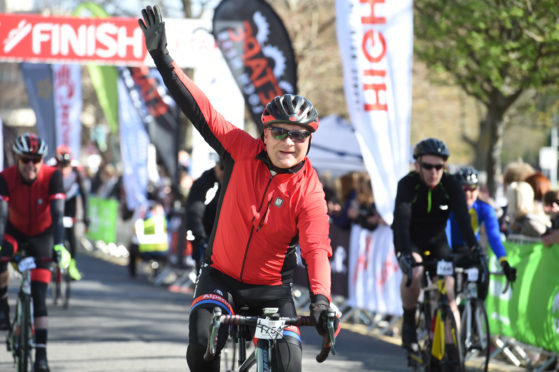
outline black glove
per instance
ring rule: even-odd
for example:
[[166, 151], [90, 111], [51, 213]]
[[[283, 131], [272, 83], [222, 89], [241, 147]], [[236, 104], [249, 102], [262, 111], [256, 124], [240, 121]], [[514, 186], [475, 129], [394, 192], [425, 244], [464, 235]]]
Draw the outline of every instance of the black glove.
[[515, 268], [510, 266], [508, 262], [508, 261], [505, 260], [501, 262], [501, 267], [502, 265], [503, 270], [508, 281], [511, 283], [515, 282], [517, 272]]
[[413, 269], [413, 264], [415, 263], [415, 259], [413, 257], [411, 253], [399, 253], [398, 256], [398, 261], [400, 268], [404, 274], [405, 274], [410, 278], [411, 278]]
[[142, 9], [142, 19], [138, 19], [139, 25], [144, 34], [146, 46], [148, 51], [152, 56], [158, 54], [163, 55], [168, 54], [166, 37], [165, 32], [165, 23], [164, 23], [158, 6], [150, 7], [152, 6], [148, 6], [144, 9]]
[[[310, 315], [315, 326], [319, 334], [323, 336], [328, 333], [328, 311], [330, 307], [328, 299], [322, 295], [315, 295], [310, 306]], [[339, 319], [336, 315], [334, 318], [334, 330], [336, 334], [339, 327]]]

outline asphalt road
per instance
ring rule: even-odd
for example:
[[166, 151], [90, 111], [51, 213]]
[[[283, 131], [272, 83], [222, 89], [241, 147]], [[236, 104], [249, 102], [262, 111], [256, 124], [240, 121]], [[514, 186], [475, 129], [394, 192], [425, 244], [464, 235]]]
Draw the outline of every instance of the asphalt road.
[[[188, 340], [188, 309], [192, 299], [189, 295], [169, 292], [163, 287], [154, 286], [143, 276], [133, 279], [129, 278], [125, 267], [82, 254], [78, 258], [78, 266], [84, 274], [83, 280], [72, 283], [72, 295], [69, 308], [65, 309], [53, 305], [49, 298], [49, 331], [48, 354], [51, 371], [188, 371], [185, 359], [185, 353]], [[337, 355], [332, 355], [324, 364], [318, 364], [314, 358], [319, 349], [320, 339], [313, 328], [302, 328], [304, 347], [303, 371], [406, 371], [404, 354], [399, 346], [343, 329], [337, 340]], [[0, 347], [0, 371], [15, 371], [9, 352]], [[13, 279], [10, 285], [9, 292], [12, 314], [18, 279]], [[0, 337], [3, 342], [7, 333], [3, 332]]]

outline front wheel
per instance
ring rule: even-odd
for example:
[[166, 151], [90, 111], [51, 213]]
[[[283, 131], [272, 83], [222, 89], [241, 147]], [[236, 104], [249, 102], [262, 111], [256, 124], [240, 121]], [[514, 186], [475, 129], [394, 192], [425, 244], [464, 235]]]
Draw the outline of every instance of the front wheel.
[[488, 370], [488, 366], [490, 353], [490, 337], [489, 324], [486, 310], [483, 302], [479, 299], [473, 299], [466, 303], [462, 316], [461, 336], [463, 348], [464, 360], [467, 361], [476, 358], [480, 358], [481, 366], [485, 372]]
[[16, 346], [17, 372], [30, 372], [33, 365], [32, 355], [33, 341], [31, 298], [25, 294], [20, 300], [19, 307], [20, 305], [19, 330], [16, 324], [16, 337], [17, 339]]
[[464, 372], [465, 368], [462, 349], [462, 344], [455, 319], [449, 308], [440, 310], [441, 318], [440, 316], [439, 325], [443, 327], [443, 334], [441, 334], [444, 344], [445, 345], [440, 345], [444, 351], [440, 362], [441, 371], [446, 372], [444, 371], [452, 372], [456, 371], [460, 372]]

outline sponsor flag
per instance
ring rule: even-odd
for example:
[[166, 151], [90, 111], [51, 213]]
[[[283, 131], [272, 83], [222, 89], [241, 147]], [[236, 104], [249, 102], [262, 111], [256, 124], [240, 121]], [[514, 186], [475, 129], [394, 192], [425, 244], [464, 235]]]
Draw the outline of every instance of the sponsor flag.
[[411, 82], [413, 31], [412, 0], [387, 1], [336, 0], [337, 28], [338, 41], [343, 65], [346, 101], [351, 120], [354, 125], [366, 168], [370, 174], [377, 208], [384, 220], [390, 225], [393, 220], [393, 212], [398, 180], [409, 171], [410, 148]]
[[[114, 66], [94, 64], [89, 63], [88, 66], [88, 71], [92, 83], [96, 92], [99, 102], [112, 133], [116, 133], [118, 126], [118, 104], [117, 83], [118, 73]], [[74, 16], [92, 15], [98, 18], [107, 18], [108, 14], [100, 5], [91, 2], [80, 4], [74, 11]], [[141, 37], [137, 42], [143, 42], [143, 37]], [[142, 54], [137, 55], [142, 58]], [[140, 64], [140, 61], [135, 62]], [[145, 59], [145, 54], [143, 56]]]
[[276, 96], [288, 93], [297, 94], [297, 69], [294, 53], [289, 36], [281, 20], [269, 4], [262, 0], [223, 0], [215, 9], [213, 17], [213, 34], [244, 97], [252, 118], [262, 132], [260, 117], [266, 104]]
[[158, 71], [154, 69], [150, 70], [146, 65], [141, 67], [129, 67], [129, 73], [130, 79], [125, 79], [125, 84], [130, 94], [139, 94], [140, 99], [132, 101], [136, 109], [140, 113], [140, 117], [147, 131], [151, 143], [153, 143], [157, 151], [158, 158], [160, 158], [168, 175], [174, 183], [178, 180], [178, 155], [179, 147], [183, 138], [182, 133], [183, 127], [179, 120], [179, 114], [175, 102], [169, 95], [164, 87], [161, 76]]
[[80, 118], [83, 104], [82, 96], [81, 73], [81, 65], [75, 64], [52, 64], [54, 95], [56, 134], [56, 146], [63, 144], [69, 147], [74, 157], [79, 158], [81, 146], [81, 122]]
[[353, 223], [350, 235], [349, 250], [349, 288], [348, 305], [355, 308], [365, 309], [382, 314], [402, 315], [402, 306], [400, 296], [400, 285], [402, 274], [398, 264], [393, 245], [392, 230], [388, 225], [379, 225], [373, 232]]
[[48, 151], [45, 157], [47, 159], [53, 157], [56, 150], [56, 143], [57, 136], [55, 122], [55, 110], [53, 90], [53, 77], [51, 65], [47, 64], [25, 63], [20, 64], [30, 104], [35, 113], [37, 126], [37, 134], [48, 144]]
[[135, 94], [130, 94], [130, 89], [135, 89], [134, 82], [128, 68], [119, 67], [121, 77], [118, 81], [119, 113], [120, 129], [120, 145], [123, 168], [123, 184], [125, 189], [127, 206], [129, 210], [134, 210], [147, 202], [148, 168], [147, 170], [149, 137], [142, 121], [141, 114], [137, 108], [141, 105], [139, 92], [135, 90]]

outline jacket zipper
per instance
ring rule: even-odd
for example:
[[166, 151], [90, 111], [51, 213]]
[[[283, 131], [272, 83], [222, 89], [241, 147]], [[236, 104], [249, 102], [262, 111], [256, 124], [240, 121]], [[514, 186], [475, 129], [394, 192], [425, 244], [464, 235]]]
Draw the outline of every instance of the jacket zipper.
[[[253, 223], [256, 217], [257, 216], [254, 216], [251, 221], [252, 226], [248, 241], [247, 242], [243, 259], [243, 261], [240, 274], [240, 280], [242, 283], [244, 274], [244, 269], [247, 257], [250, 244], [254, 231], [254, 225]], [[260, 212], [266, 198], [267, 191], [269, 187], [274, 176], [273, 174], [272, 174], [266, 187], [258, 209], [257, 212]], [[258, 231], [259, 230], [261, 226], [259, 226], [257, 230]], [[260, 223], [263, 220], [261, 219]]]

